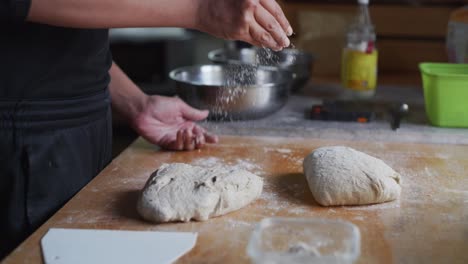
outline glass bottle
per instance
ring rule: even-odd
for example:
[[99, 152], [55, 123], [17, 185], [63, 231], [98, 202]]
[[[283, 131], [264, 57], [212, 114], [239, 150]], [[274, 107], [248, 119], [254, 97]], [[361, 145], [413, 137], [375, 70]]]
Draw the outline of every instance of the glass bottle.
[[370, 17], [368, 8], [369, 0], [358, 0], [359, 7], [357, 15], [354, 21], [348, 28], [346, 36], [346, 43], [342, 55], [342, 69], [341, 76], [343, 88], [343, 95], [344, 99], [368, 99], [373, 97], [375, 93], [377, 84], [377, 70], [378, 52], [376, 46], [376, 34]]

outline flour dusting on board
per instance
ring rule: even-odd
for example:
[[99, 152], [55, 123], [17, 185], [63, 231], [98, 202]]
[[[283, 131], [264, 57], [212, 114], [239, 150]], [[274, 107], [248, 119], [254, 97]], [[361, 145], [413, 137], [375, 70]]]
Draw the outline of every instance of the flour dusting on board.
[[377, 210], [395, 208], [400, 208], [400, 201], [399, 199], [391, 202], [382, 203], [378, 204], [367, 205], [355, 206], [342, 206], [343, 209], [348, 210], [358, 210], [356, 211], [363, 210], [367, 211], [370, 210]]
[[285, 199], [276, 193], [269, 190], [265, 190], [262, 194], [259, 199], [264, 201], [265, 205], [267, 209], [275, 214], [278, 212], [282, 211], [297, 215], [302, 215], [308, 212], [310, 212], [310, 208], [300, 207], [293, 203], [291, 203], [289, 199]]
[[[304, 187], [298, 184], [294, 184], [287, 186], [279, 186], [273, 187], [270, 182], [265, 182], [264, 189], [259, 199], [263, 202], [266, 209], [271, 212], [275, 214], [282, 211], [291, 214], [298, 215], [302, 215], [306, 213], [311, 211], [309, 206], [300, 206], [297, 204], [301, 202], [301, 198], [298, 196], [302, 196], [305, 190]], [[288, 196], [284, 192], [291, 193], [296, 194], [292, 196]], [[280, 188], [279, 190], [275, 191], [272, 189], [276, 189]]]
[[303, 156], [299, 155], [294, 155], [294, 153], [293, 149], [285, 148], [278, 148], [264, 147], [263, 149], [264, 153], [273, 153], [281, 156], [284, 160], [284, 164], [289, 167], [295, 168], [297, 167], [302, 168], [303, 158]]
[[238, 170], [239, 169], [248, 171], [259, 176], [263, 175], [265, 173], [260, 166], [255, 163], [252, 159], [239, 159], [239, 158], [232, 162], [227, 162], [222, 159], [215, 157], [208, 157], [206, 158], [201, 158], [194, 160], [191, 164], [196, 166], [207, 167], [212, 167], [219, 166], [226, 167], [232, 169]]
[[221, 159], [214, 157], [210, 157], [206, 158], [202, 158], [194, 160], [191, 164], [194, 165], [204, 167], [212, 167], [220, 165], [224, 165], [224, 163]]
[[293, 152], [292, 151], [291, 149], [281, 148], [276, 148], [264, 147], [264, 151], [265, 153], [270, 152], [276, 152], [284, 154], [288, 154]]
[[253, 228], [256, 223], [257, 222], [250, 222], [238, 220], [227, 218], [226, 219], [225, 223], [226, 223], [228, 228], [232, 229], [245, 228]]

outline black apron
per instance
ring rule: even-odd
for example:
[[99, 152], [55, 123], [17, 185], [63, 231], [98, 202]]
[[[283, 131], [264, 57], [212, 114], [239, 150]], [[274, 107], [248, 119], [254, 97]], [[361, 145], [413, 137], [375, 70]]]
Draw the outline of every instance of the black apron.
[[4, 101], [0, 100], [0, 231], [0, 259], [29, 235], [44, 222], [101, 171], [111, 161], [112, 135], [110, 97], [107, 90], [90, 96], [64, 100]]

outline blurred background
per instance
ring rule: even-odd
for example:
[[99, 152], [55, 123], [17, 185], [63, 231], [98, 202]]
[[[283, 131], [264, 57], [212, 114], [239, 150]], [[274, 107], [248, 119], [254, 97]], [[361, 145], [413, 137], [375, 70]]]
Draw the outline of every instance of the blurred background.
[[[447, 25], [454, 10], [468, 4], [468, 0], [370, 0], [370, 14], [377, 31], [377, 47], [379, 51], [379, 84], [406, 85], [421, 87], [421, 78], [418, 66], [422, 61], [447, 62], [448, 58], [446, 47]], [[131, 28], [129, 29], [112, 29], [110, 34], [111, 48], [114, 59], [130, 77], [146, 92], [150, 94], [175, 95], [174, 84], [168, 77], [168, 73], [173, 69], [181, 66], [210, 63], [207, 56], [208, 52], [226, 46], [226, 42], [197, 31], [175, 28]], [[341, 57], [346, 29], [356, 13], [356, 0], [281, 0], [280, 3], [295, 31], [292, 41], [297, 48], [313, 53], [316, 57], [311, 81], [315, 83], [328, 82], [339, 82]], [[114, 124], [114, 156], [119, 153], [137, 137], [126, 124], [116, 118]], [[300, 93], [307, 94], [307, 84]]]

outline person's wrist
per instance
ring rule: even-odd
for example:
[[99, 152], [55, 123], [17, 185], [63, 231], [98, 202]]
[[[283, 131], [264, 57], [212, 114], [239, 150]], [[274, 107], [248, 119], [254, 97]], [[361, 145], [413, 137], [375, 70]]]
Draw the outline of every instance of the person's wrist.
[[194, 12], [192, 13], [191, 17], [193, 17], [192, 21], [192, 25], [189, 27], [203, 32], [206, 32], [205, 20], [207, 16], [206, 15], [207, 7], [203, 4], [205, 3], [203, 2], [207, 0], [193, 0], [191, 3], [192, 5], [192, 9], [190, 9]]
[[130, 109], [129, 114], [129, 122], [132, 127], [137, 131], [140, 131], [146, 119], [146, 113], [147, 105], [148, 105], [151, 98], [150, 96], [143, 93], [136, 98], [134, 98], [132, 106]]
[[[207, 0], [180, 0], [178, 1], [173, 1], [176, 3], [173, 7], [169, 8], [168, 14], [173, 14], [171, 15], [167, 15], [166, 23], [172, 27], [177, 27], [190, 29], [201, 30], [200, 22], [203, 20], [199, 18], [202, 16], [200, 12], [204, 11], [201, 6], [203, 1]], [[158, 10], [159, 11], [160, 6], [157, 6]]]

